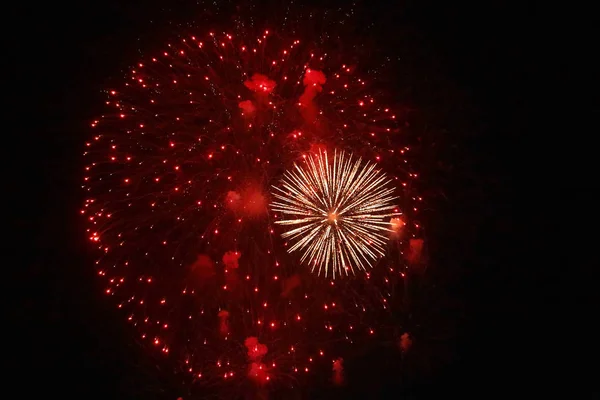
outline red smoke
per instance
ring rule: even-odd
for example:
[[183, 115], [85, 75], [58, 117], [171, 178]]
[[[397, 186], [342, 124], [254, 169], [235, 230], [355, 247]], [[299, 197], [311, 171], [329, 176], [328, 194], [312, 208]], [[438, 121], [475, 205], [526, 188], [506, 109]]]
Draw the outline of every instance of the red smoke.
[[257, 382], [257, 383], [262, 384], [266, 383], [269, 379], [266, 365], [261, 362], [262, 357], [269, 351], [266, 345], [260, 343], [256, 337], [247, 337], [244, 343], [248, 351], [247, 353], [250, 363], [248, 374], [249, 377]]
[[343, 357], [342, 359], [341, 357], [333, 361], [333, 381], [335, 385], [341, 385], [344, 383], [343, 370]]
[[225, 310], [221, 310], [218, 314], [219, 319], [220, 333], [224, 335], [228, 335], [229, 333], [229, 312]]
[[407, 258], [410, 264], [417, 264], [421, 262], [422, 256], [423, 245], [424, 243], [423, 239], [410, 239], [409, 244], [409, 253]]
[[313, 100], [318, 93], [322, 91], [322, 85], [326, 83], [326, 78], [323, 72], [316, 70], [307, 69], [303, 79], [303, 84], [305, 85], [305, 89], [299, 99], [300, 106], [302, 110], [305, 119], [310, 122], [315, 120], [317, 113], [317, 108], [313, 101]]
[[256, 108], [251, 100], [246, 100], [239, 103], [239, 108], [242, 109], [243, 112], [248, 115], [252, 115], [255, 112]]
[[226, 198], [226, 202], [227, 206], [233, 210], [234, 210], [239, 206], [239, 202], [241, 198], [240, 194], [234, 191], [229, 191], [227, 194]]
[[228, 251], [223, 255], [222, 260], [224, 264], [227, 269], [236, 269], [240, 266], [239, 265], [238, 261], [241, 256], [241, 253], [232, 251]]
[[256, 93], [261, 94], [259, 93], [270, 94], [274, 89], [277, 84], [266, 76], [261, 74], [255, 73], [250, 80], [247, 80], [243, 83], [246, 87]]
[[265, 214], [267, 209], [267, 198], [263, 193], [262, 186], [253, 183], [248, 185], [239, 192], [233, 191], [228, 192], [225, 200], [228, 208], [235, 212], [243, 215], [246, 217], [256, 217]]
[[256, 337], [247, 337], [244, 343], [248, 351], [248, 356], [250, 360], [254, 361], [258, 361], [269, 351], [266, 345], [260, 343]]
[[244, 193], [244, 210], [246, 215], [251, 216], [256, 216], [262, 214], [266, 211], [266, 206], [267, 204], [266, 199], [261, 190], [256, 189], [258, 188], [249, 187]]
[[256, 362], [252, 362], [249, 371], [248, 376], [255, 381], [260, 384], [265, 384], [269, 379], [267, 372], [267, 368], [265, 364]]
[[192, 265], [191, 270], [194, 276], [198, 278], [202, 281], [211, 278], [215, 275], [214, 263], [208, 255], [200, 254]]
[[405, 352], [409, 350], [412, 345], [412, 340], [410, 336], [410, 335], [406, 332], [401, 335], [399, 345], [402, 351]]

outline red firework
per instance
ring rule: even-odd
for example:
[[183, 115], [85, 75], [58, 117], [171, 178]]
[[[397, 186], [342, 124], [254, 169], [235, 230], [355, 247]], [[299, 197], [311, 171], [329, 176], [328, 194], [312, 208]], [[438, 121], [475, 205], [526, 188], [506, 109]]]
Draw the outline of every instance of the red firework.
[[[207, 385], [247, 382], [262, 385], [278, 385], [310, 377], [313, 372], [330, 374], [335, 385], [342, 382], [342, 357], [347, 366], [352, 347], [371, 340], [399, 340], [391, 315], [399, 308], [409, 240], [421, 237], [416, 216], [422, 200], [414, 191], [415, 173], [410, 169], [407, 157], [411, 150], [404, 140], [405, 116], [381, 103], [368, 77], [359, 77], [356, 66], [347, 62], [331, 48], [265, 30], [258, 37], [216, 31], [182, 37], [129, 70], [122, 85], [107, 90], [106, 112], [91, 124], [96, 134], [86, 145], [85, 189], [89, 196], [81, 211], [89, 225], [87, 235], [102, 253], [97, 261], [98, 273], [106, 282], [105, 294], [113, 299], [145, 342], [174, 360], [199, 383]], [[279, 217], [268, 209], [270, 187], [295, 163], [301, 163], [307, 154], [340, 149], [376, 163], [397, 182], [402, 218], [394, 218], [388, 254], [366, 275], [334, 281], [312, 276], [287, 249], [274, 222]]]

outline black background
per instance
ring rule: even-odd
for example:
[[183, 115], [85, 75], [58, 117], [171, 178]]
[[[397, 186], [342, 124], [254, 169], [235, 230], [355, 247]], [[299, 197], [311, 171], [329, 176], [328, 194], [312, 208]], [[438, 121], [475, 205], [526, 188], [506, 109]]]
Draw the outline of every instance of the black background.
[[[81, 149], [89, 134], [88, 125], [103, 98], [99, 92], [107, 78], [118, 75], [120, 69], [137, 60], [138, 36], [161, 36], [155, 21], [164, 18], [181, 19], [200, 5], [184, 2], [94, 0], [75, 4], [57, 2], [12, 5], [7, 12], [4, 57], [9, 62], [5, 74], [10, 96], [5, 96], [6, 124], [2, 137], [5, 141], [5, 195], [10, 235], [6, 268], [10, 312], [3, 329], [10, 333], [4, 344], [16, 396], [22, 397], [47, 396], [128, 399], [176, 398], [179, 394], [170, 372], [163, 370], [135, 343], [122, 320], [104, 300], [93, 272], [78, 212], [83, 197], [79, 189], [82, 169]], [[445, 243], [438, 248], [437, 264], [448, 263], [457, 274], [442, 279], [466, 306], [461, 335], [457, 340], [457, 355], [450, 365], [409, 391], [417, 399], [437, 395], [508, 393], [534, 382], [532, 356], [519, 350], [527, 340], [525, 330], [535, 316], [525, 311], [523, 290], [526, 271], [516, 275], [513, 182], [517, 153], [515, 144], [530, 127], [535, 93], [532, 83], [538, 71], [536, 56], [536, 11], [530, 6], [499, 1], [477, 2], [439, 2], [435, 1], [369, 2], [369, 16], [385, 26], [399, 26], [414, 33], [414, 69], [423, 69], [421, 76], [431, 80], [414, 99], [420, 106], [433, 108], [434, 124], [446, 130], [447, 136], [439, 139], [439, 160], [431, 160], [430, 177], [439, 180], [441, 193], [436, 193], [437, 243]], [[382, 382], [373, 395], [383, 398], [387, 385]]]

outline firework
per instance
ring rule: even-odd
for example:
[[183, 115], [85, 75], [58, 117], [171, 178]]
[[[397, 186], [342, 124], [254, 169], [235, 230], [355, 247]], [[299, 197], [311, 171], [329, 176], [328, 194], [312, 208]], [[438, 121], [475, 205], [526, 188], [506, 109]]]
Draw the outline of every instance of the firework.
[[277, 199], [271, 205], [273, 211], [282, 213], [285, 219], [275, 222], [289, 229], [281, 236], [297, 242], [287, 250], [291, 252], [297, 250], [304, 251], [301, 260], [311, 265], [311, 271], [317, 270], [318, 274], [334, 277], [355, 271], [354, 266], [363, 271], [372, 266], [373, 262], [384, 255], [390, 230], [390, 219], [400, 215], [395, 204], [394, 188], [390, 184], [392, 180], [376, 168], [375, 164], [363, 163], [361, 159], [353, 160], [351, 155], [340, 152], [334, 152], [333, 160], [329, 160], [326, 152], [319, 152], [317, 157], [308, 157], [305, 168], [295, 165], [293, 170], [285, 173], [281, 187], [274, 186], [273, 196]]
[[[83, 187], [88, 197], [81, 212], [88, 224], [87, 235], [99, 252], [97, 272], [106, 282], [106, 292], [146, 344], [171, 359], [197, 383], [209, 386], [259, 380], [270, 385], [296, 382], [316, 370], [331, 374], [331, 363], [339, 358], [345, 343], [357, 345], [392, 332], [390, 313], [406, 263], [401, 254], [406, 244], [403, 239], [420, 235], [416, 215], [421, 200], [411, 185], [416, 177], [407, 163], [410, 146], [394, 139], [404, 130], [404, 120], [390, 107], [380, 104], [377, 92], [327, 41], [290, 36], [265, 29], [254, 35], [236, 25], [235, 30], [187, 34], [128, 69], [123, 82], [107, 89], [106, 113], [91, 123], [96, 135], [86, 144], [87, 163]], [[290, 226], [286, 215], [296, 207], [304, 213], [308, 204], [294, 201], [313, 201], [298, 178], [302, 174], [328, 190], [339, 190], [339, 194], [318, 197], [340, 207], [330, 222], [340, 225], [335, 234], [347, 242], [339, 256], [330, 256], [332, 273], [350, 261], [361, 270], [383, 255], [389, 264], [364, 274], [361, 280], [328, 281], [307, 272], [287, 250], [286, 242], [276, 234], [277, 225]], [[403, 210], [410, 210], [402, 236], [390, 247], [385, 244], [397, 194]], [[297, 190], [301, 195], [292, 202], [279, 198], [284, 218], [269, 209], [270, 188], [284, 177], [282, 190]], [[289, 239], [298, 238], [309, 262], [328, 260], [319, 250], [326, 245], [291, 232]], [[306, 155], [340, 148], [330, 170], [324, 159]], [[311, 167], [285, 173], [292, 165], [306, 159]], [[247, 338], [262, 349], [260, 357], [253, 354]], [[359, 165], [349, 154], [369, 161]], [[316, 181], [318, 171], [332, 174]]]

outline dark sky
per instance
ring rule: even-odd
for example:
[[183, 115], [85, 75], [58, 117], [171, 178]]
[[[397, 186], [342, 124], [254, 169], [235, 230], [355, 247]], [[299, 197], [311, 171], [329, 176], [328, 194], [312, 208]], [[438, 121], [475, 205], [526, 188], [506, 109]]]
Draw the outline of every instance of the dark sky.
[[[10, 315], [5, 325], [12, 337], [4, 343], [17, 396], [31, 398], [37, 395], [65, 398], [157, 399], [178, 397], [170, 372], [159, 369], [142, 348], [135, 345], [120, 318], [103, 302], [86, 249], [82, 225], [77, 214], [82, 197], [78, 189], [82, 170], [81, 148], [88, 135], [87, 122], [98, 111], [103, 83], [137, 58], [137, 36], [159, 34], [149, 21], [181, 17], [198, 6], [184, 2], [94, 0], [74, 4], [55, 2], [13, 5], [7, 17], [15, 28], [3, 39], [10, 45], [4, 50], [9, 69], [4, 71], [11, 95], [3, 138], [10, 138], [4, 152], [11, 164], [5, 170], [12, 238], [5, 268], [15, 275]], [[522, 288], [514, 274], [512, 186], [510, 161], [516, 140], [528, 129], [534, 93], [530, 83], [537, 67], [533, 49], [535, 14], [528, 6], [500, 1], [476, 2], [437, 2], [428, 0], [399, 2], [391, 10], [385, 1], [370, 2], [369, 10], [385, 27], [395, 24], [415, 33], [414, 66], [430, 72], [432, 88], [439, 81], [451, 88], [433, 96], [432, 105], [451, 138], [439, 139], [441, 164], [431, 168], [442, 189], [436, 215], [444, 221], [436, 234], [441, 245], [437, 259], [461, 257], [451, 262], [461, 273], [447, 282], [466, 305], [458, 353], [451, 365], [412, 392], [417, 399], [427, 397], [436, 391], [480, 393], [473, 381], [504, 391], [529, 379], [519, 372], [527, 368], [526, 360], [517, 368], [513, 356], [519, 324], [526, 321], [520, 301]], [[421, 103], [434, 91], [415, 94]], [[441, 105], [450, 103], [454, 94], [458, 100], [444, 111]], [[168, 2], [172, 11], [161, 11]]]

